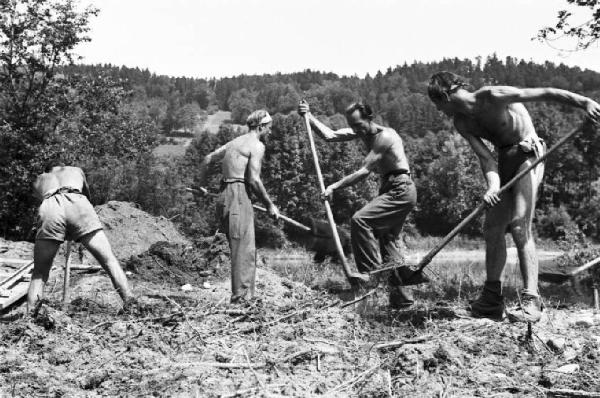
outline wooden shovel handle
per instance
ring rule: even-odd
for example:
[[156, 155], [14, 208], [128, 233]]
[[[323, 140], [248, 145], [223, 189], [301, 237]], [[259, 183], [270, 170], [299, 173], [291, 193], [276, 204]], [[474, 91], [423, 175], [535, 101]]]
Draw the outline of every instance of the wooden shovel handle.
[[72, 245], [72, 241], [67, 241], [66, 247], [65, 262], [64, 276], [63, 295], [63, 310], [66, 310], [69, 301], [70, 289], [70, 275], [71, 267], [70, 258]]
[[[287, 223], [305, 231], [310, 233], [311, 228], [305, 225], [282, 214], [280, 214], [278, 218]], [[207, 188], [202, 187], [198, 189], [190, 188], [185, 188], [186, 191], [191, 192], [201, 193], [204, 195], [215, 197], [219, 195], [212, 193], [208, 192]], [[261, 206], [253, 204], [253, 208], [257, 210], [266, 213], [269, 211], [267, 209]]]
[[[368, 276], [363, 276], [360, 274], [355, 273], [351, 271], [346, 259], [340, 240], [329, 202], [325, 197], [323, 200], [333, 239], [334, 239], [336, 250], [341, 261], [344, 272], [348, 279], [368, 279]], [[322, 194], [325, 192], [325, 187], [318, 159], [318, 156], [311, 127], [308, 112], [304, 116], [304, 117], [314, 164], [320, 189]]]
[[600, 257], [597, 258], [592, 260], [574, 269], [569, 272], [569, 275], [573, 276], [594, 266], [600, 263]]
[[[311, 228], [303, 224], [284, 215], [280, 214], [279, 215], [279, 219], [280, 219], [289, 224], [294, 226], [307, 232], [311, 231]], [[267, 213], [268, 211], [267, 209], [258, 205], [253, 205], [253, 208], [259, 211]]]

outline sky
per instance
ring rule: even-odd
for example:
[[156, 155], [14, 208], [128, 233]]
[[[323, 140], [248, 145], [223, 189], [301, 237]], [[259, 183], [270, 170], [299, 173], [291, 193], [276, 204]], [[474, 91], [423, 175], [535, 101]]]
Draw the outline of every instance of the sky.
[[[250, 0], [82, 0], [82, 4], [91, 4], [100, 9], [100, 15], [91, 19], [89, 36], [92, 40], [79, 46], [75, 51], [83, 57], [82, 63], [107, 63], [147, 69], [157, 74], [203, 78], [232, 76], [242, 74], [288, 73], [307, 69], [361, 76], [413, 61], [436, 61], [445, 57], [474, 58], [495, 53], [502, 58], [508, 56], [539, 62], [549, 61], [600, 71], [600, 48], [598, 44], [584, 51], [560, 51], [547, 44], [532, 39], [540, 28], [554, 24], [558, 10], [566, 8], [566, 0]], [[561, 40], [551, 46], [567, 49], [573, 48], [573, 42]]]

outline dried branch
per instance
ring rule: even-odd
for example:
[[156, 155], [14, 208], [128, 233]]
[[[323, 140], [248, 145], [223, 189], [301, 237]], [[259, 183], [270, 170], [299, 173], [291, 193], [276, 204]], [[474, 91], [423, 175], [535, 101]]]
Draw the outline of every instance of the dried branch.
[[423, 336], [420, 336], [416, 338], [410, 339], [401, 340], [377, 344], [372, 347], [374, 349], [383, 351], [399, 347], [406, 344], [412, 344], [421, 343], [429, 340], [433, 336], [427, 335]]

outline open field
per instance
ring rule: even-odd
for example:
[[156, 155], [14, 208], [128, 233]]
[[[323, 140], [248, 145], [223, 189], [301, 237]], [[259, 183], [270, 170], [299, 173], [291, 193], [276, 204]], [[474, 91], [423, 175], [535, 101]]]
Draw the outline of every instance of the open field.
[[200, 130], [206, 130], [213, 134], [217, 133], [221, 124], [226, 120], [229, 120], [231, 117], [231, 111], [224, 111], [220, 110], [208, 116], [207, 117], [206, 121]]
[[[191, 144], [192, 139], [183, 137], [168, 137], [176, 143], [162, 144], [153, 149], [153, 154], [157, 157], [169, 157], [176, 158], [184, 156], [187, 147]], [[231, 112], [227, 111], [219, 111], [207, 116], [205, 122], [203, 122], [201, 126], [198, 126], [197, 131], [208, 131], [213, 134], [217, 133], [221, 124], [226, 120], [230, 120]]]
[[[384, 283], [372, 297], [344, 308], [348, 293], [336, 263], [313, 264], [304, 249], [290, 249], [283, 251], [259, 250], [257, 287], [262, 299], [250, 307], [229, 306], [228, 261], [218, 263], [214, 273], [202, 278], [191, 269], [167, 270], [155, 265], [156, 258], [144, 257], [131, 277], [134, 289], [144, 303], [137, 314], [118, 314], [119, 301], [105, 274], [79, 275], [74, 282], [73, 300], [67, 312], [60, 311], [61, 281], [51, 281], [48, 286], [49, 301], [35, 322], [20, 318], [20, 309], [3, 316], [0, 323], [0, 396], [179, 396], [183, 397], [284, 396], [377, 397], [546, 396], [561, 389], [577, 389], [600, 392], [600, 320], [589, 307], [589, 289], [583, 287], [578, 297], [569, 286], [553, 287], [543, 286], [547, 307], [542, 321], [534, 326], [529, 336], [526, 325], [467, 318], [460, 309], [474, 296], [483, 276], [480, 251], [463, 251], [439, 257], [431, 267], [432, 283], [414, 288], [418, 303], [411, 309], [389, 310]], [[516, 279], [512, 265], [507, 274], [509, 300], [513, 303]], [[194, 286], [188, 293], [179, 288], [186, 279]], [[563, 291], [563, 295], [548, 296], [551, 291]]]

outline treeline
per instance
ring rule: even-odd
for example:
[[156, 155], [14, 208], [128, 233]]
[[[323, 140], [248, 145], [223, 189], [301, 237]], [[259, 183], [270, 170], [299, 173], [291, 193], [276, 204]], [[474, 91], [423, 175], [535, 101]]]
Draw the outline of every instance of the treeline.
[[[600, 74], [548, 63], [538, 64], [508, 58], [504, 62], [491, 55], [485, 62], [453, 59], [434, 63], [418, 63], [400, 66], [372, 77], [342, 77], [310, 71], [286, 75], [242, 76], [218, 80], [215, 84], [215, 97], [221, 106], [226, 103], [234, 121], [240, 124], [251, 110], [263, 107], [276, 114], [273, 133], [268, 142], [263, 175], [268, 189], [284, 212], [301, 220], [322, 216], [305, 130], [301, 120], [294, 112], [298, 100], [303, 97], [310, 102], [313, 112], [333, 128], [345, 127], [343, 110], [350, 102], [360, 99], [373, 104], [378, 114], [378, 121], [394, 128], [404, 139], [419, 194], [418, 208], [412, 215], [409, 228], [424, 234], [445, 234], [477, 205], [484, 190], [484, 183], [478, 162], [466, 141], [456, 134], [449, 121], [437, 112], [425, 93], [430, 74], [440, 70], [452, 70], [469, 78], [475, 89], [485, 84], [504, 84], [522, 86], [554, 86], [578, 92], [596, 99], [600, 98]], [[600, 235], [598, 227], [600, 194], [597, 154], [599, 142], [594, 132], [587, 130], [561, 148], [546, 164], [546, 173], [536, 213], [537, 232], [543, 236], [558, 239], [578, 239], [584, 234], [597, 239]], [[580, 123], [583, 118], [581, 111], [564, 106], [540, 103], [527, 105], [532, 115], [538, 133], [550, 146], [562, 135]], [[357, 169], [364, 155], [362, 143], [327, 144], [320, 142], [319, 151], [326, 182], [332, 182]], [[371, 180], [336, 193], [333, 207], [339, 222], [348, 222], [351, 214], [377, 193], [377, 181]], [[234, 134], [229, 126], [225, 126], [216, 138], [206, 134], [197, 139], [186, 157], [185, 175], [191, 183], [198, 163], [189, 162], [191, 157], [199, 162], [202, 157]], [[481, 223], [474, 223], [465, 232], [475, 235], [481, 234]], [[218, 190], [218, 168], [211, 189]]]
[[79, 73], [91, 76], [102, 76], [126, 83], [135, 95], [137, 102], [145, 104], [144, 108], [165, 132], [184, 127], [181, 108], [194, 105], [198, 115], [205, 111], [211, 112], [217, 109], [231, 111], [233, 122], [243, 124], [248, 114], [254, 109], [265, 108], [271, 112], [287, 114], [294, 109], [300, 97], [309, 99], [315, 112], [331, 116], [342, 111], [350, 101], [360, 98], [372, 105], [389, 125], [399, 132], [414, 135], [422, 135], [428, 130], [441, 128], [440, 118], [425, 96], [427, 83], [432, 74], [441, 70], [450, 70], [470, 78], [473, 87], [478, 88], [485, 84], [503, 84], [521, 87], [557, 87], [581, 93], [592, 93], [600, 90], [600, 74], [593, 71], [549, 63], [540, 64], [508, 57], [502, 61], [495, 54], [483, 59], [470, 60], [454, 58], [430, 63], [416, 62], [395, 67], [365, 78], [341, 76], [335, 74], [308, 70], [296, 73], [253, 76], [244, 75], [219, 79], [207, 79], [179, 78], [156, 75], [139, 68], [116, 67], [111, 65], [83, 65], [71, 66], [65, 69], [68, 73]]
[[[132, 200], [147, 210], [178, 222], [191, 234], [210, 234], [217, 228], [212, 202], [206, 198], [192, 198], [180, 188], [196, 183], [198, 165], [204, 155], [243, 131], [231, 124], [224, 124], [216, 136], [197, 130], [200, 120], [215, 110], [230, 110], [232, 122], [242, 124], [251, 111], [264, 107], [275, 116], [273, 133], [268, 139], [262, 179], [283, 212], [302, 221], [323, 216], [303, 122], [294, 111], [300, 98], [308, 100], [314, 113], [333, 128], [345, 127], [344, 108], [352, 101], [363, 100], [375, 107], [378, 121], [395, 129], [405, 142], [420, 201], [407, 226], [415, 233], [445, 234], [476, 205], [485, 187], [474, 153], [426, 97], [426, 87], [431, 73], [448, 69], [468, 77], [475, 88], [485, 84], [506, 84], [520, 86], [555, 86], [600, 99], [600, 73], [548, 63], [540, 64], [508, 58], [501, 60], [494, 55], [476, 60], [445, 59], [439, 62], [406, 64], [363, 78], [307, 70], [299, 73], [207, 79], [178, 78], [155, 75], [146, 70], [105, 65], [73, 65], [75, 46], [86, 38], [88, 22], [97, 10], [76, 11], [71, 1], [47, 3], [33, 0], [0, 3], [0, 9], [6, 29], [0, 30], [0, 224], [3, 237], [29, 238], [36, 207], [30, 193], [31, 182], [47, 162], [57, 160], [81, 166], [87, 171], [95, 205], [110, 200]], [[562, 148], [548, 160], [536, 218], [537, 233], [547, 237], [573, 239], [582, 234], [599, 239], [600, 193], [597, 134], [587, 130]], [[319, 141], [319, 153], [326, 183], [331, 183], [359, 167], [365, 152], [361, 142], [326, 144]], [[563, 134], [581, 122], [581, 111], [550, 104], [528, 104], [538, 132], [550, 146]], [[335, 194], [333, 206], [337, 220], [342, 223], [378, 192], [376, 177]], [[176, 130], [198, 133], [183, 159], [156, 159], [151, 155], [159, 134]], [[259, 237], [282, 241], [281, 231], [271, 227], [271, 221], [259, 219]], [[219, 191], [219, 168], [215, 165], [209, 189]], [[480, 235], [480, 224], [474, 223], [466, 232]]]

